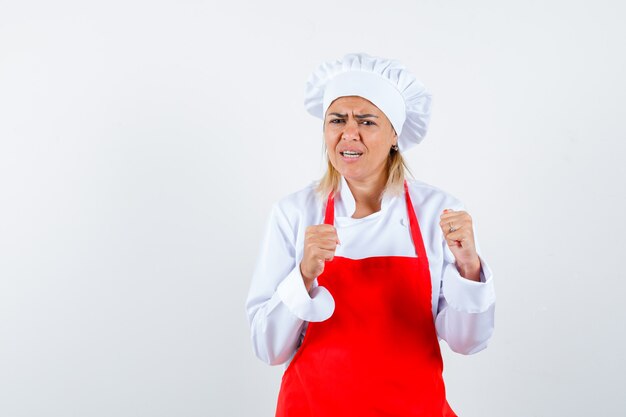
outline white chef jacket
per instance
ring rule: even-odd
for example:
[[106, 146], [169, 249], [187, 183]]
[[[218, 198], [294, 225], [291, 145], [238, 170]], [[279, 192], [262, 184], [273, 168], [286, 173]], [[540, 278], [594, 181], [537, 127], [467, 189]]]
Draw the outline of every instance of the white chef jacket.
[[[305, 228], [323, 223], [326, 199], [320, 199], [315, 190], [315, 183], [307, 187], [286, 197], [273, 206], [253, 276], [246, 304], [254, 352], [260, 359], [271, 365], [289, 363], [302, 341], [308, 322], [323, 321], [332, 316], [335, 304], [330, 292], [315, 281], [310, 291], [306, 290], [299, 266], [303, 257]], [[455, 260], [444, 239], [439, 223], [443, 209], [465, 210], [460, 201], [440, 189], [416, 180], [408, 180], [408, 188], [420, 227], [428, 258], [432, 287], [432, 311], [438, 337], [446, 341], [453, 351], [464, 354], [472, 354], [485, 348], [494, 328], [495, 294], [491, 270], [482, 258], [477, 240], [476, 246], [482, 266], [481, 281], [477, 282], [461, 277], [455, 265]], [[335, 256], [356, 259], [378, 256], [417, 256], [411, 237], [404, 195], [384, 194], [380, 211], [359, 219], [352, 218], [355, 208], [355, 200], [343, 177], [341, 187], [335, 198], [335, 225], [340, 243], [336, 248]]]

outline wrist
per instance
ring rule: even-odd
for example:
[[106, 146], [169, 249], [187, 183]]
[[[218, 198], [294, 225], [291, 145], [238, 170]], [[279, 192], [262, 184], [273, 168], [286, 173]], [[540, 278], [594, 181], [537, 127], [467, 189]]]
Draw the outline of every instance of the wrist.
[[300, 264], [300, 267], [299, 267], [301, 275], [303, 279], [304, 284], [306, 288], [307, 292], [310, 291], [314, 282], [315, 278], [310, 278], [306, 276], [302, 269], [302, 264]]
[[480, 260], [477, 256], [474, 261], [463, 263], [456, 262], [457, 269], [462, 277], [475, 281], [480, 281], [481, 265]]

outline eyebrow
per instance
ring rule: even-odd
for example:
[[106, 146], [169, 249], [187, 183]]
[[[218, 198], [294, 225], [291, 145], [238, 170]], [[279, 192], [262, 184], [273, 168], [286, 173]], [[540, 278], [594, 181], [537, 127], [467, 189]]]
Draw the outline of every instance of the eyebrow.
[[[377, 118], [379, 117], [373, 114], [364, 114], [362, 115], [355, 115], [354, 117], [358, 119], [373, 118]], [[347, 118], [348, 115], [346, 114], [334, 113], [329, 113], [328, 116], [334, 116], [342, 118]]]

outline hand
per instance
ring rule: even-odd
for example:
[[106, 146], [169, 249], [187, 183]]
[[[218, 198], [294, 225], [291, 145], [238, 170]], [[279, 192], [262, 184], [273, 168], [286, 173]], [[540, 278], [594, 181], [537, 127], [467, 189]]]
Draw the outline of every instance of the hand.
[[323, 272], [326, 261], [331, 261], [334, 257], [336, 246], [340, 243], [335, 228], [331, 225], [321, 224], [307, 227], [305, 232], [304, 251], [303, 259], [300, 264], [300, 269], [307, 291], [310, 290], [314, 280]]
[[455, 257], [457, 268], [463, 277], [476, 281], [480, 281], [480, 274], [481, 266], [475, 245], [472, 220], [471, 216], [465, 211], [457, 211], [446, 209], [440, 217], [440, 225], [448, 246]]

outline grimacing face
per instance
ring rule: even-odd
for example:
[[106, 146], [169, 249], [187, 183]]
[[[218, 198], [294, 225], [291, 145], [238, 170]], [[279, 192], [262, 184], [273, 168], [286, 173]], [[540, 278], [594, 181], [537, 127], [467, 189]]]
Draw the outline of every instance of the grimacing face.
[[391, 147], [397, 143], [397, 136], [387, 116], [377, 107], [369, 101], [359, 96], [344, 96], [333, 101], [327, 110], [324, 122], [324, 137], [329, 159], [334, 168], [347, 180], [362, 183], [373, 181], [378, 182], [386, 175], [386, 166]]

